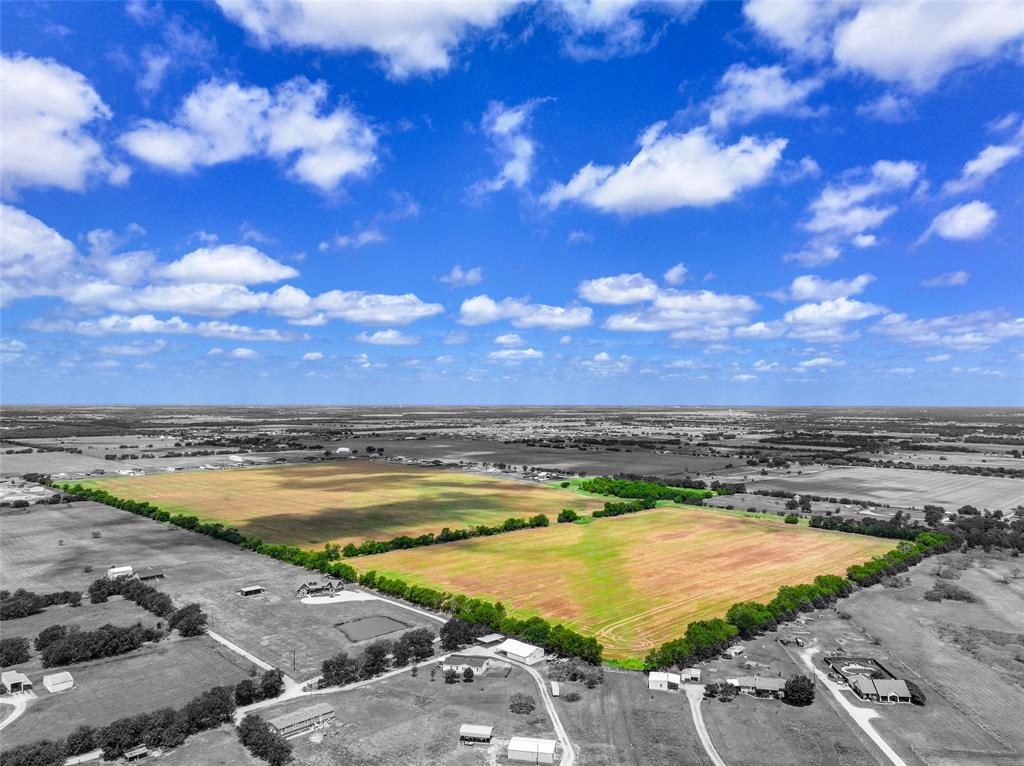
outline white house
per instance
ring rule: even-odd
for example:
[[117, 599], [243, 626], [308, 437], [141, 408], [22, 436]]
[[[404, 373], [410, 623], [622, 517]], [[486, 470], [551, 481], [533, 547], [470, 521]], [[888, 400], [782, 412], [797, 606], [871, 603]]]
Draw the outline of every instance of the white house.
[[491, 667], [493, 659], [489, 657], [478, 655], [453, 654], [443, 661], [442, 666], [442, 672], [453, 670], [461, 675], [468, 668], [472, 669], [475, 676], [484, 675]]
[[43, 683], [48, 692], [53, 693], [58, 693], [66, 691], [70, 689], [74, 686], [74, 681], [72, 676], [68, 671], [58, 673], [49, 675], [44, 675], [43, 679]]
[[132, 566], [126, 566], [116, 566], [112, 567], [107, 570], [107, 577], [110, 579], [116, 579], [122, 577], [129, 577], [133, 575], [134, 571]]
[[493, 648], [495, 652], [506, 656], [512, 660], [531, 665], [541, 661], [544, 657], [544, 649], [514, 639], [508, 638]]
[[555, 755], [556, 741], [552, 740], [523, 737], [512, 737], [509, 742], [507, 750], [507, 756], [510, 761], [527, 763], [544, 764], [555, 764]]
[[667, 672], [654, 671], [649, 674], [648, 684], [649, 690], [666, 691], [679, 691], [681, 680], [679, 674]]

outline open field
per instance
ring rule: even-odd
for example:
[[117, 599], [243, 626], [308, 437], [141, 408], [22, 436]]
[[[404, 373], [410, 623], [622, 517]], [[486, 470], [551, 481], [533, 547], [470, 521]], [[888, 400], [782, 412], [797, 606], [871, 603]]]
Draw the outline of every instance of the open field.
[[536, 485], [476, 475], [366, 461], [351, 460], [324, 465], [260, 468], [241, 471], [180, 473], [104, 479], [86, 482], [122, 497], [147, 500], [167, 510], [184, 512], [237, 527], [243, 534], [269, 542], [319, 548], [326, 542], [347, 543], [440, 531], [443, 527], [460, 528], [482, 524], [495, 525], [510, 517], [528, 517], [543, 512], [553, 517], [566, 506], [588, 511], [604, 506], [602, 500], [583, 498]]
[[67, 735], [79, 725], [103, 726], [123, 717], [167, 707], [179, 707], [213, 686], [235, 684], [249, 676], [252, 664], [206, 637], [165, 641], [142, 649], [125, 656], [108, 658], [67, 668], [73, 675], [76, 687], [66, 692], [51, 695], [43, 688], [41, 675], [32, 674], [37, 696], [24, 715], [3, 731], [3, 747], [11, 747], [45, 737], [54, 738]]
[[719, 616], [735, 601], [770, 599], [781, 584], [798, 584], [824, 573], [843, 573], [849, 564], [861, 562], [892, 548], [893, 542], [869, 537], [827, 532], [701, 509], [684, 507], [659, 509], [582, 524], [567, 524], [427, 548], [403, 550], [351, 560], [361, 570], [373, 569], [414, 582], [499, 600], [519, 614], [536, 614], [562, 621], [602, 641], [610, 658], [638, 656], [659, 643], [682, 634], [688, 621]]
[[[327, 728], [325, 740], [315, 745], [307, 735], [291, 739], [297, 764], [304, 766], [376, 766], [380, 764], [401, 764], [405, 766], [481, 766], [494, 763], [494, 757], [513, 735], [555, 738], [549, 719], [541, 706], [536, 685], [524, 671], [514, 669], [509, 676], [487, 675], [468, 683], [445, 684], [439, 674], [432, 682], [429, 668], [421, 668], [416, 678], [407, 671], [364, 688], [321, 695], [272, 707], [261, 712], [266, 719], [322, 701], [336, 709], [336, 721]], [[494, 726], [494, 740], [491, 745], [459, 746], [458, 729], [464, 723]], [[517, 692], [530, 694], [539, 704], [532, 714], [514, 715], [508, 711], [509, 695]]]
[[[0, 550], [6, 588], [24, 587], [42, 592], [86, 587], [114, 564], [163, 567], [167, 579], [155, 581], [154, 586], [170, 595], [179, 606], [197, 601], [208, 614], [210, 628], [269, 664], [278, 666], [299, 679], [316, 675], [323, 660], [343, 650], [358, 653], [367, 640], [352, 641], [335, 625], [363, 618], [387, 618], [412, 627], [424, 625], [436, 631], [441, 623], [381, 599], [304, 605], [295, 595], [295, 589], [304, 582], [318, 580], [317, 575], [234, 546], [96, 503], [75, 503], [68, 505], [34, 507], [27, 513], [3, 517]], [[75, 610], [51, 609], [28, 620], [60, 620], [73, 611], [96, 616], [89, 604]], [[256, 583], [267, 589], [261, 596], [244, 598], [234, 594], [238, 588]], [[16, 635], [15, 621], [3, 627]], [[108, 605], [120, 610], [123, 605], [114, 600]], [[92, 537], [93, 530], [101, 533], [99, 538]]]
[[966, 504], [980, 508], [1008, 510], [1024, 503], [1024, 480], [998, 477], [988, 477], [926, 471], [863, 467], [850, 468], [826, 468], [812, 471], [806, 470], [800, 475], [770, 478], [749, 483], [748, 489], [775, 489], [834, 497], [847, 497], [900, 506], [921, 507], [926, 504], [941, 505], [952, 511]]

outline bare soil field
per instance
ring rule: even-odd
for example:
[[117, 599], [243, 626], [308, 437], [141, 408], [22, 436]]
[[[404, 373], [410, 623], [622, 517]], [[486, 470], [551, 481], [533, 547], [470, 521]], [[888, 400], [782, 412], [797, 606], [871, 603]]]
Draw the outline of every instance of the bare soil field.
[[747, 489], [774, 489], [836, 497], [846, 497], [866, 500], [898, 506], [921, 507], [926, 504], [942, 505], [951, 511], [968, 503], [978, 508], [1008, 510], [1024, 503], [1024, 480], [966, 475], [927, 471], [858, 467], [854, 468], [823, 468], [819, 470], [805, 470], [802, 475], [775, 477], [750, 483]]
[[43, 688], [41, 675], [32, 674], [38, 699], [31, 704], [23, 716], [3, 730], [3, 747], [11, 747], [40, 739], [65, 736], [80, 725], [103, 726], [120, 718], [165, 707], [179, 707], [215, 685], [233, 685], [250, 676], [252, 664], [207, 637], [164, 641], [124, 656], [108, 658], [67, 668], [74, 677], [76, 687], [66, 692], [51, 695]]
[[[554, 701], [571, 740], [580, 745], [579, 766], [676, 766], [680, 764], [710, 764], [695, 732], [685, 695], [649, 692], [647, 688], [647, 677], [641, 673], [606, 671], [603, 684], [592, 690], [579, 683], [560, 682], [562, 696]], [[564, 695], [572, 691], [579, 693], [582, 698], [576, 702], [565, 701]]]
[[841, 620], [832, 613], [822, 613], [812, 630], [826, 641], [825, 651], [845, 647], [850, 654], [864, 653], [880, 658], [896, 675], [915, 681], [927, 695], [927, 706], [875, 706], [881, 716], [876, 722], [878, 730], [913, 763], [940, 766], [1020, 763], [1024, 758], [1024, 729], [1019, 725], [1024, 704], [1024, 678], [1020, 666], [1020, 648], [1024, 643], [1024, 582], [1011, 576], [1021, 560], [995, 553], [971, 555], [975, 563], [955, 582], [980, 598], [977, 604], [948, 601], [938, 603], [925, 600], [922, 593], [934, 584], [937, 564], [961, 559], [958, 553], [933, 558], [911, 570], [909, 587], [862, 589], [840, 604], [840, 611], [851, 619]]
[[665, 640], [680, 636], [689, 621], [719, 616], [735, 601], [770, 599], [780, 585], [808, 582], [821, 573], [844, 573], [848, 564], [859, 563], [892, 548], [893, 541], [829, 532], [703, 509], [681, 506], [598, 520], [588, 524], [566, 524], [424, 548], [403, 550], [350, 560], [361, 570], [375, 570], [419, 584], [500, 600], [518, 614], [538, 614], [570, 625], [604, 642], [608, 658], [636, 657]]
[[585, 511], [603, 507], [603, 501], [577, 497], [564, 492], [526, 483], [449, 471], [409, 467], [379, 462], [350, 460], [323, 465], [259, 468], [225, 472], [198, 472], [110, 478], [88, 482], [89, 486], [101, 487], [118, 496], [149, 501], [169, 511], [189, 513], [236, 527], [248, 536], [269, 542], [319, 548], [326, 542], [347, 543], [440, 531], [443, 527], [462, 528], [480, 524], [495, 525], [512, 516], [527, 517], [543, 512], [553, 517], [566, 506]]
[[[540, 703], [535, 682], [523, 671], [514, 669], [509, 676], [487, 675], [468, 683], [445, 684], [439, 671], [432, 682], [429, 668], [420, 668], [417, 678], [405, 672], [364, 688], [321, 695], [272, 707], [260, 713], [268, 719], [321, 701], [335, 707], [336, 720], [326, 731], [326, 737], [317, 745], [307, 735], [291, 739], [297, 764], [301, 766], [377, 766], [381, 764], [401, 764], [405, 766], [470, 766], [491, 764], [513, 735], [555, 738], [549, 719]], [[491, 745], [461, 746], [458, 741], [458, 728], [465, 723], [494, 726], [494, 740]], [[530, 715], [514, 715], [508, 709], [509, 695], [517, 692], [528, 694], [537, 700], [538, 708]]]
[[[386, 617], [414, 627], [425, 625], [437, 630], [442, 621], [430, 619], [385, 600], [349, 601], [324, 604], [304, 604], [295, 597], [295, 589], [304, 582], [317, 580], [317, 575], [234, 546], [96, 503], [74, 503], [69, 505], [33, 507], [29, 513], [3, 518], [0, 553], [6, 588], [24, 587], [39, 591], [83, 589], [115, 564], [164, 568], [166, 578], [155, 582], [156, 588], [171, 595], [177, 605], [197, 602], [209, 616], [209, 627], [264, 661], [302, 679], [316, 675], [323, 660], [341, 650], [358, 652], [365, 641], [351, 642], [335, 624], [362, 618]], [[262, 585], [267, 591], [256, 597], [240, 597], [234, 591], [252, 584]], [[92, 537], [93, 530], [101, 533], [99, 538]]]

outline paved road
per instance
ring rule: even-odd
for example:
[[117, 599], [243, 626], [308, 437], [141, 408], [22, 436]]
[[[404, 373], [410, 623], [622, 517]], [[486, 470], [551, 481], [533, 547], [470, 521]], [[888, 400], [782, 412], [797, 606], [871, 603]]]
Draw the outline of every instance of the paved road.
[[685, 684], [684, 687], [689, 704], [694, 725], [701, 743], [714, 766], [727, 766], [712, 742], [703, 719], [701, 707], [701, 703], [704, 697], [704, 686], [700, 684]]
[[805, 664], [831, 693], [853, 720], [875, 744], [894, 766], [907, 766], [906, 762], [900, 757], [869, 721], [879, 716], [879, 712], [871, 708], [860, 707], [852, 704], [840, 686], [834, 682], [822, 671], [813, 665], [813, 657], [820, 650], [816, 647], [809, 647], [800, 653], [801, 658]]

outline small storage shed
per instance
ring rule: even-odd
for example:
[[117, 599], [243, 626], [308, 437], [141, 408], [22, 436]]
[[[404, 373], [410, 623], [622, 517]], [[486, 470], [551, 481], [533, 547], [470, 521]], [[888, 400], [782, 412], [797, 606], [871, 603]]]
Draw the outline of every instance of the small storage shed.
[[460, 742], [469, 743], [490, 743], [492, 738], [493, 730], [493, 726], [488, 726], [467, 724], [463, 724], [460, 728], [459, 732]]
[[678, 691], [681, 683], [681, 679], [679, 674], [667, 672], [654, 671], [649, 674], [648, 685], [650, 690], [667, 691]]
[[524, 763], [551, 764], [555, 763], [556, 740], [552, 740], [522, 737], [512, 737], [509, 742], [507, 750], [507, 756], [510, 761]]
[[24, 674], [14, 670], [10, 671], [4, 671], [0, 676], [0, 680], [10, 693], [15, 693], [32, 690], [33, 686], [31, 680]]
[[690, 682], [699, 683], [701, 678], [701, 671], [700, 669], [689, 667], [691, 668], [684, 668], [681, 673], [681, 679], [685, 682]]
[[115, 579], [123, 577], [129, 577], [133, 575], [133, 567], [128, 565], [123, 566], [116, 566], [112, 567], [107, 570], [107, 577], [110, 579]]
[[74, 681], [72, 676], [68, 671], [58, 673], [49, 675], [44, 675], [43, 680], [44, 687], [51, 693], [58, 693], [66, 691], [74, 687]]
[[730, 657], [734, 658], [744, 654], [745, 650], [743, 646], [735, 645], [730, 647], [725, 650], [725, 654]]
[[245, 586], [236, 591], [237, 594], [244, 597], [252, 596], [261, 594], [265, 592], [264, 586], [252, 585], [250, 586]]

